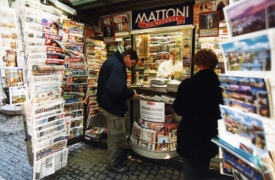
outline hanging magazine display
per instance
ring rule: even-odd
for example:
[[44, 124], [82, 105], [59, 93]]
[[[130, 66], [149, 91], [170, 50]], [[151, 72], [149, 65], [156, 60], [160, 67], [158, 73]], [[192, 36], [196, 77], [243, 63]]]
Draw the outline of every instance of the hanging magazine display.
[[[27, 141], [31, 141], [31, 152], [29, 152], [34, 158], [28, 162], [33, 166], [33, 180], [41, 179], [54, 173], [67, 165], [68, 151], [67, 146], [70, 138], [76, 138], [83, 135], [83, 125], [84, 117], [83, 100], [85, 92], [87, 88], [87, 74], [83, 51], [84, 40], [83, 36], [84, 30], [84, 24], [70, 20], [61, 10], [52, 6], [48, 6], [34, 0], [23, 0], [20, 8], [21, 12], [20, 17], [22, 25], [22, 30], [24, 46], [24, 55], [26, 59], [24, 68], [19, 67], [21, 63], [20, 52], [13, 48], [17, 46], [13, 39], [8, 41], [12, 46], [0, 52], [3, 81], [9, 87], [10, 95], [10, 102], [13, 104], [22, 104], [22, 110], [25, 122], [27, 127], [28, 137]], [[16, 39], [16, 34], [12, 31], [1, 31]]]

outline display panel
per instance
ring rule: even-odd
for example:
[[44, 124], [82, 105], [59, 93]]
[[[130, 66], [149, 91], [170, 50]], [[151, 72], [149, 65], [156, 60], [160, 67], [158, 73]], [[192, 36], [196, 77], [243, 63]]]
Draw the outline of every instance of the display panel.
[[136, 72], [136, 78], [134, 82], [144, 84], [149, 83], [151, 79], [156, 78], [160, 64], [170, 59], [170, 51], [173, 47], [178, 50], [180, 54], [179, 57], [178, 62], [180, 62], [180, 67], [176, 69], [180, 74], [175, 78], [181, 80], [185, 76], [190, 76], [192, 38], [192, 29], [184, 29], [186, 30], [177, 31], [163, 32], [143, 34], [137, 34], [134, 39], [136, 48], [139, 58], [139, 60], [135, 68]]

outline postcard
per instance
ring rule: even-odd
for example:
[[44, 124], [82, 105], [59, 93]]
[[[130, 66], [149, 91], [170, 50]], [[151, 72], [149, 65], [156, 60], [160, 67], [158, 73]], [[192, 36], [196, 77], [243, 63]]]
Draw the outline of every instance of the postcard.
[[1, 72], [2, 77], [4, 80], [4, 82], [7, 87], [18, 86], [23, 86], [23, 68], [11, 67], [5, 67], [7, 68], [3, 68]]
[[221, 114], [224, 121], [225, 121], [226, 131], [229, 133], [234, 134], [243, 139], [244, 144], [246, 143], [244, 142], [249, 142], [259, 149], [266, 150], [266, 141], [264, 127], [262, 118], [259, 116], [254, 116], [249, 113], [245, 113], [237, 109], [221, 105], [220, 106]]
[[9, 87], [9, 93], [10, 99], [10, 103], [15, 105], [16, 104], [22, 104], [27, 101], [27, 87], [25, 86], [18, 86], [16, 87]]
[[224, 102], [225, 105], [239, 109], [244, 110], [242, 111], [254, 113], [266, 117], [273, 117], [272, 101], [271, 97], [271, 93], [266, 83], [266, 80], [262, 78], [244, 77], [235, 76], [219, 75], [218, 77], [220, 81], [221, 85]]
[[275, 14], [273, 13], [275, 5], [275, 1], [265, 0], [260, 0], [254, 1], [246, 0], [242, 0], [224, 8], [225, 19], [226, 19], [228, 30], [230, 36], [233, 37], [245, 34], [262, 30], [275, 27]]
[[274, 39], [274, 32], [270, 30], [266, 30], [250, 34], [249, 34], [228, 40], [225, 42], [220, 43], [221, 50], [222, 48], [225, 64], [225, 74], [232, 74], [242, 76], [246, 76], [253, 75], [257, 77], [262, 77], [272, 75], [274, 74], [274, 64], [271, 60], [274, 55], [274, 43], [272, 39]]
[[1, 59], [0, 64], [1, 62], [1, 67], [18, 67], [18, 51], [15, 49], [6, 49], [1, 51], [0, 50]]

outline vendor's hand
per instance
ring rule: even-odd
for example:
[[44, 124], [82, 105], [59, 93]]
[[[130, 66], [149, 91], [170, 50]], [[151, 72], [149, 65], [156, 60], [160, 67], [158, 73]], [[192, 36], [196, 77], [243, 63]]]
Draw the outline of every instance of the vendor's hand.
[[173, 71], [170, 75], [171, 77], [174, 76], [174, 72]]
[[132, 98], [136, 98], [138, 95], [136, 91], [134, 89], [134, 94]]
[[174, 72], [173, 72], [169, 75], [172, 79], [174, 76]]

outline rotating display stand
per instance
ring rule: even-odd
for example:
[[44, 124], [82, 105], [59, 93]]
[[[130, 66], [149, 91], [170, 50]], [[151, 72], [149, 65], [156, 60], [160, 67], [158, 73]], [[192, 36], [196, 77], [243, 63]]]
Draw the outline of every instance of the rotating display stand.
[[130, 141], [130, 146], [133, 151], [138, 154], [144, 157], [154, 159], [170, 159], [179, 156], [176, 151], [177, 143], [177, 139], [176, 132], [179, 124], [176, 120], [177, 118], [174, 113], [172, 109], [172, 104], [168, 102], [158, 101], [151, 99], [147, 99], [147, 96], [143, 96], [142, 95], [143, 99], [139, 99], [133, 100], [133, 110], [132, 114], [134, 119]]

